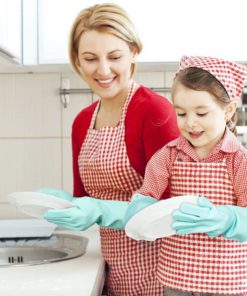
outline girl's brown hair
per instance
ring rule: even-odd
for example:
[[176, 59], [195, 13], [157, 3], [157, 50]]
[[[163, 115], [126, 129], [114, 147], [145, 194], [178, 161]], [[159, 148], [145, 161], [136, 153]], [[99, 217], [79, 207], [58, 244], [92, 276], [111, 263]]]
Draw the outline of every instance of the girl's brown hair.
[[[224, 105], [224, 106], [231, 102], [230, 98], [222, 84], [211, 74], [209, 72], [197, 67], [191, 67], [185, 69], [178, 72], [174, 80], [172, 91], [172, 95], [173, 97], [176, 87], [177, 83], [180, 83], [185, 86], [193, 90], [200, 91], [206, 91], [215, 97], [219, 104]], [[237, 121], [237, 115], [236, 110], [232, 117], [227, 121], [227, 125], [230, 130], [236, 135], [237, 135], [236, 125]]]

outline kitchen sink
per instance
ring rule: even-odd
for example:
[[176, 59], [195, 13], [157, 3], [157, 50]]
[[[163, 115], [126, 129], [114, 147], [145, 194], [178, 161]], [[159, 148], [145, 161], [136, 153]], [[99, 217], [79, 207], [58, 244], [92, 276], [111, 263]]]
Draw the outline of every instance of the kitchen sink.
[[70, 234], [55, 234], [48, 238], [25, 239], [9, 240], [0, 240], [0, 267], [21, 266], [35, 265], [44, 264], [66, 260], [67, 260], [81, 256], [85, 253], [88, 241], [86, 237]]

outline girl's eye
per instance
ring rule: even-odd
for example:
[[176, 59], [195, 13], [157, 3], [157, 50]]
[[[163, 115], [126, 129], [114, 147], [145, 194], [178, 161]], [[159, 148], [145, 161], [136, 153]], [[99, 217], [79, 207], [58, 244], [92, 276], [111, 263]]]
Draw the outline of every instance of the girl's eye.
[[184, 113], [177, 113], [177, 116], [183, 117], [187, 114]]
[[201, 117], [205, 116], [209, 113], [205, 112], [207, 113], [197, 113], [198, 116]]

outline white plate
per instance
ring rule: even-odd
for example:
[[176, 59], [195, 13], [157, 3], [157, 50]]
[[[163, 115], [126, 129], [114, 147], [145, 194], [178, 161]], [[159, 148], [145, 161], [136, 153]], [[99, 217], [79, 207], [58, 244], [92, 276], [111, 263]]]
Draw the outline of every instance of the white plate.
[[69, 201], [50, 195], [38, 192], [15, 192], [8, 195], [8, 199], [9, 203], [16, 206], [19, 210], [28, 215], [34, 217], [39, 218], [43, 218], [44, 213], [48, 210], [51, 209], [63, 209], [72, 207], [76, 206], [75, 204]]
[[10, 219], [2, 220], [1, 218], [0, 223], [0, 237], [1, 239], [6, 238], [29, 238], [34, 237], [32, 238], [45, 237], [50, 237], [53, 233], [55, 229], [57, 226], [56, 224], [50, 223], [43, 219], [13, 219], [15, 220]]
[[198, 196], [190, 195], [182, 196], [175, 197], [160, 201], [149, 206], [145, 208], [132, 217], [127, 223], [125, 227], [125, 231], [128, 236], [136, 240], [144, 240], [153, 241], [156, 239], [173, 235], [176, 232], [170, 227], [173, 221], [172, 216], [173, 211], [179, 208], [182, 203], [189, 203], [196, 204], [197, 202]]

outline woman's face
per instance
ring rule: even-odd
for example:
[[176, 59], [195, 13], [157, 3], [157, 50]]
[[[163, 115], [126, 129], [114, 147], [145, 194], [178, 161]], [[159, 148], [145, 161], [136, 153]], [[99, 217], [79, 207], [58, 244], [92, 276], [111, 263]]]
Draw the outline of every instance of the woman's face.
[[130, 51], [130, 49], [127, 43], [121, 39], [111, 34], [91, 30], [83, 33], [79, 41], [78, 56], [80, 70], [82, 77], [92, 90], [95, 93], [103, 99], [115, 99], [128, 89], [130, 77], [131, 77], [131, 65], [136, 61], [136, 54]]

